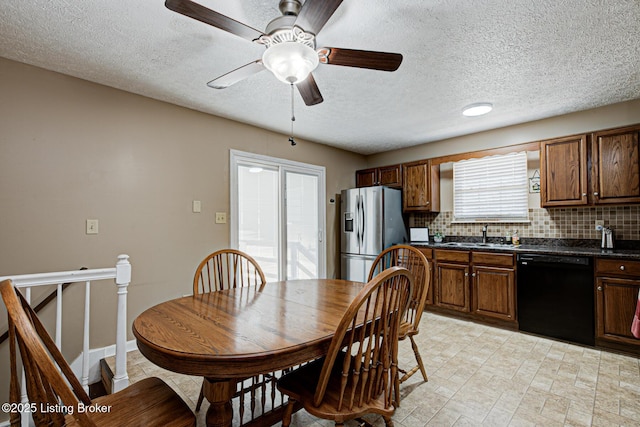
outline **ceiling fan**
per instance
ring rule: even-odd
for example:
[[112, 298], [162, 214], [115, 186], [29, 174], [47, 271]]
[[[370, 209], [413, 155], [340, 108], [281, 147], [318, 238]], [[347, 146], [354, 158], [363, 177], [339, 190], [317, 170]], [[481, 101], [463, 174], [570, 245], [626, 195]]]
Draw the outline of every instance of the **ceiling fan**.
[[279, 80], [297, 87], [306, 105], [311, 106], [324, 101], [311, 72], [321, 63], [386, 71], [395, 71], [402, 63], [402, 54], [328, 47], [316, 48], [315, 37], [342, 2], [342, 0], [306, 0], [303, 5], [300, 0], [280, 0], [279, 7], [282, 15], [272, 20], [262, 32], [203, 6], [190, 0], [166, 0], [165, 5], [170, 10], [192, 18], [253, 42], [264, 45], [266, 49], [261, 58], [229, 72], [209, 82], [208, 86], [218, 89], [223, 89], [265, 69], [271, 71]]

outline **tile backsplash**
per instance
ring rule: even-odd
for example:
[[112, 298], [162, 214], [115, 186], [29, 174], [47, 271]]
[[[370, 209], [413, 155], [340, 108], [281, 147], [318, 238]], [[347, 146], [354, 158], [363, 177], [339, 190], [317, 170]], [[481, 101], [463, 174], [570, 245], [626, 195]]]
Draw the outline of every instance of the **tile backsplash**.
[[[504, 237], [506, 233], [517, 230], [520, 237], [563, 239], [601, 239], [601, 232], [595, 230], [595, 220], [604, 220], [604, 225], [613, 229], [616, 240], [640, 240], [640, 206], [608, 207], [562, 208], [546, 209], [538, 208], [529, 210], [530, 223], [489, 223], [487, 236], [492, 237]], [[482, 223], [453, 223], [453, 211], [437, 213], [413, 213], [409, 220], [410, 226], [423, 227], [429, 227], [431, 236], [438, 231], [442, 232], [445, 236], [482, 236]]]

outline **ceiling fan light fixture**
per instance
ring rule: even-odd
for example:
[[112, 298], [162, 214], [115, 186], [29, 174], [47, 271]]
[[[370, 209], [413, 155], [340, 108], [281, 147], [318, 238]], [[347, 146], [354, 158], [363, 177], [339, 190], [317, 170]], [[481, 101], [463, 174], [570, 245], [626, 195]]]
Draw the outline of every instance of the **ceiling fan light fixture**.
[[477, 103], [471, 104], [463, 108], [462, 115], [469, 117], [473, 117], [483, 115], [489, 113], [493, 108], [493, 104], [484, 102], [482, 103]]
[[262, 57], [263, 65], [270, 71], [282, 82], [290, 84], [295, 84], [305, 80], [308, 76], [319, 64], [319, 60], [317, 52], [308, 45], [293, 41], [275, 44], [267, 48]]

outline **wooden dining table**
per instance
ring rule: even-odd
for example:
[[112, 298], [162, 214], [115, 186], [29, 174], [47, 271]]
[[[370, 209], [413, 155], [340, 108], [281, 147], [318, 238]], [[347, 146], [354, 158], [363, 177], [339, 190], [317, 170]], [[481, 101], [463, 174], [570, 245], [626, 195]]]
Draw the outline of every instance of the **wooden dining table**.
[[158, 304], [141, 313], [133, 322], [133, 331], [140, 352], [153, 363], [172, 372], [205, 377], [204, 394], [210, 404], [206, 416], [206, 423], [208, 427], [231, 426], [233, 417], [232, 399], [239, 381], [258, 374], [264, 374], [294, 366], [325, 355], [337, 326], [347, 308], [364, 285], [363, 283], [333, 279], [307, 279], [270, 282], [263, 285], [231, 289], [179, 298]]

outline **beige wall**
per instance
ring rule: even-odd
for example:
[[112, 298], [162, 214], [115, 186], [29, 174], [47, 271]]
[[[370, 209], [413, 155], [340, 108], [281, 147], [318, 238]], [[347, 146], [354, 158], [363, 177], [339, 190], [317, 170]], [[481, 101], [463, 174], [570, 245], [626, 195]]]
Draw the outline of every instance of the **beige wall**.
[[[229, 148], [319, 165], [326, 167], [327, 211], [327, 275], [334, 278], [339, 272], [336, 206], [327, 202], [342, 189], [355, 186], [354, 171], [366, 165], [364, 156], [300, 140], [296, 147], [291, 147], [286, 136], [0, 58], [0, 207], [0, 276], [4, 275], [113, 266], [119, 253], [130, 254], [134, 280], [129, 290], [128, 327], [139, 312], [158, 302], [190, 293], [193, 272], [198, 263], [206, 254], [229, 245], [229, 226], [214, 224], [215, 211], [229, 212]], [[95, 290], [92, 348], [114, 343], [115, 289]], [[85, 235], [85, 221], [89, 218], [99, 219], [99, 235]], [[202, 214], [191, 213], [193, 199], [202, 200]], [[7, 361], [5, 343], [0, 350], [2, 365]], [[6, 325], [6, 315], [2, 305], [0, 325]], [[7, 387], [0, 383], [0, 398]], [[3, 365], [0, 378], [8, 378]], [[68, 298], [80, 298], [71, 292]]]

